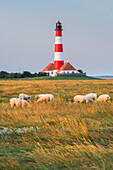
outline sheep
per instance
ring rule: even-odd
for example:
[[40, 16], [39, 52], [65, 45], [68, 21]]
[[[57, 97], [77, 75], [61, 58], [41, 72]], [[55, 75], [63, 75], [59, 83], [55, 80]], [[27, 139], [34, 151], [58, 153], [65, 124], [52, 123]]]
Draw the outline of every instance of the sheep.
[[11, 100], [10, 98], [10, 103], [11, 107], [17, 106], [15, 107], [21, 107], [28, 106], [30, 104], [25, 100], [24, 100], [17, 98], [12, 98]]
[[38, 104], [40, 102], [46, 102], [50, 101], [50, 97], [46, 95], [45, 95], [41, 97], [37, 100]]
[[20, 94], [19, 97], [20, 99], [25, 100], [31, 99], [31, 96], [29, 96], [25, 94]]
[[107, 94], [102, 94], [104, 95], [100, 95], [97, 99], [96, 101], [98, 102], [102, 102], [109, 101], [110, 100], [110, 96]]
[[51, 94], [41, 94], [39, 95], [34, 95], [36, 96], [34, 97], [39, 99], [45, 96], [47, 96], [51, 99], [48, 100], [53, 101], [54, 100], [54, 96]]
[[12, 98], [11, 100], [10, 98], [10, 103], [11, 107], [18, 106], [16, 107], [20, 107], [22, 104], [22, 100], [18, 98]]
[[44, 102], [53, 101], [54, 100], [54, 96], [51, 94], [47, 94], [40, 96], [40, 98], [36, 101], [39, 102]]
[[96, 100], [97, 98], [97, 94], [95, 93], [88, 93], [90, 94], [86, 94], [86, 96], [90, 97], [92, 100]]
[[77, 103], [86, 103], [93, 102], [93, 101], [90, 97], [83, 95], [76, 95], [74, 98], [74, 102]]

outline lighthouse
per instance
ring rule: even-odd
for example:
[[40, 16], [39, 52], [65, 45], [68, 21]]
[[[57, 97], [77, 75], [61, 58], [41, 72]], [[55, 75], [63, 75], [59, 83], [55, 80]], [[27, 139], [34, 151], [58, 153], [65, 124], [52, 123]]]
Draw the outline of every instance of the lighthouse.
[[68, 75], [73, 76], [83, 75], [81, 74], [70, 64], [68, 60], [66, 60], [68, 61], [64, 63], [63, 50], [62, 35], [62, 30], [63, 32], [62, 25], [62, 24], [59, 20], [56, 24], [55, 33], [55, 45], [54, 58], [54, 62], [49, 63], [44, 70], [41, 71], [44, 73], [48, 73], [50, 77], [51, 76], [67, 76], [65, 75], [70, 76]]
[[54, 59], [54, 68], [53, 75], [55, 75], [58, 70], [64, 65], [63, 52], [63, 47], [62, 38], [62, 34], [63, 28], [62, 30], [62, 25], [59, 20], [56, 24], [56, 26], [55, 33], [56, 31], [55, 36], [55, 44]]

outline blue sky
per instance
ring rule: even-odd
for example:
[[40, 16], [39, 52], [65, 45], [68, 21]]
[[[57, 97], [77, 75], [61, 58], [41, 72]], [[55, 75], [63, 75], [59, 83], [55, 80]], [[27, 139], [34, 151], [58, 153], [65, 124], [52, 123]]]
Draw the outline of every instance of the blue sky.
[[88, 75], [113, 75], [113, 0], [47, 0], [0, 0], [0, 66], [0, 70], [4, 70], [10, 72], [21, 72], [27, 70], [33, 72], [37, 72], [42, 70], [54, 57], [54, 39], [55, 31], [54, 33], [55, 23], [59, 20], [62, 22], [63, 26], [64, 60], [69, 59], [69, 61], [75, 68], [80, 69], [87, 72]]

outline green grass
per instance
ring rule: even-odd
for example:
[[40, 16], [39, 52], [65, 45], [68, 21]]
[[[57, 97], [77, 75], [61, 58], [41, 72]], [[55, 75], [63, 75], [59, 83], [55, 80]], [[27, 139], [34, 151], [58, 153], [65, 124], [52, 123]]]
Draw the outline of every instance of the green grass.
[[102, 79], [88, 76], [69, 76], [71, 77], [67, 76], [63, 76], [53, 77], [49, 76], [46, 76], [42, 77], [34, 77], [24, 78], [10, 79], [1, 79], [1, 81], [5, 81], [4, 80], [6, 81], [17, 80], [100, 80]]
[[0, 99], [0, 103], [8, 103], [9, 101], [10, 100], [6, 98], [2, 99], [4, 98]]
[[59, 77], [61, 76], [57, 77], [52, 77], [48, 76], [50, 77], [42, 77], [28, 78], [24, 78], [24, 80], [96, 80], [97, 79], [98, 81], [98, 78], [96, 78], [87, 76], [73, 77], [75, 76], [71, 77], [67, 76], [63, 76]]

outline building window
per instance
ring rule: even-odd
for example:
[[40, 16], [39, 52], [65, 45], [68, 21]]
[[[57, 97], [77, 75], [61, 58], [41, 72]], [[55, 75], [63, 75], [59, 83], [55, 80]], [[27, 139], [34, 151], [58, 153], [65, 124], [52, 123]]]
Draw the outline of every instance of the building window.
[[69, 74], [69, 71], [67, 71], [67, 74]]
[[74, 71], [72, 71], [72, 74], [74, 74]]
[[53, 74], [53, 72], [50, 73]]

